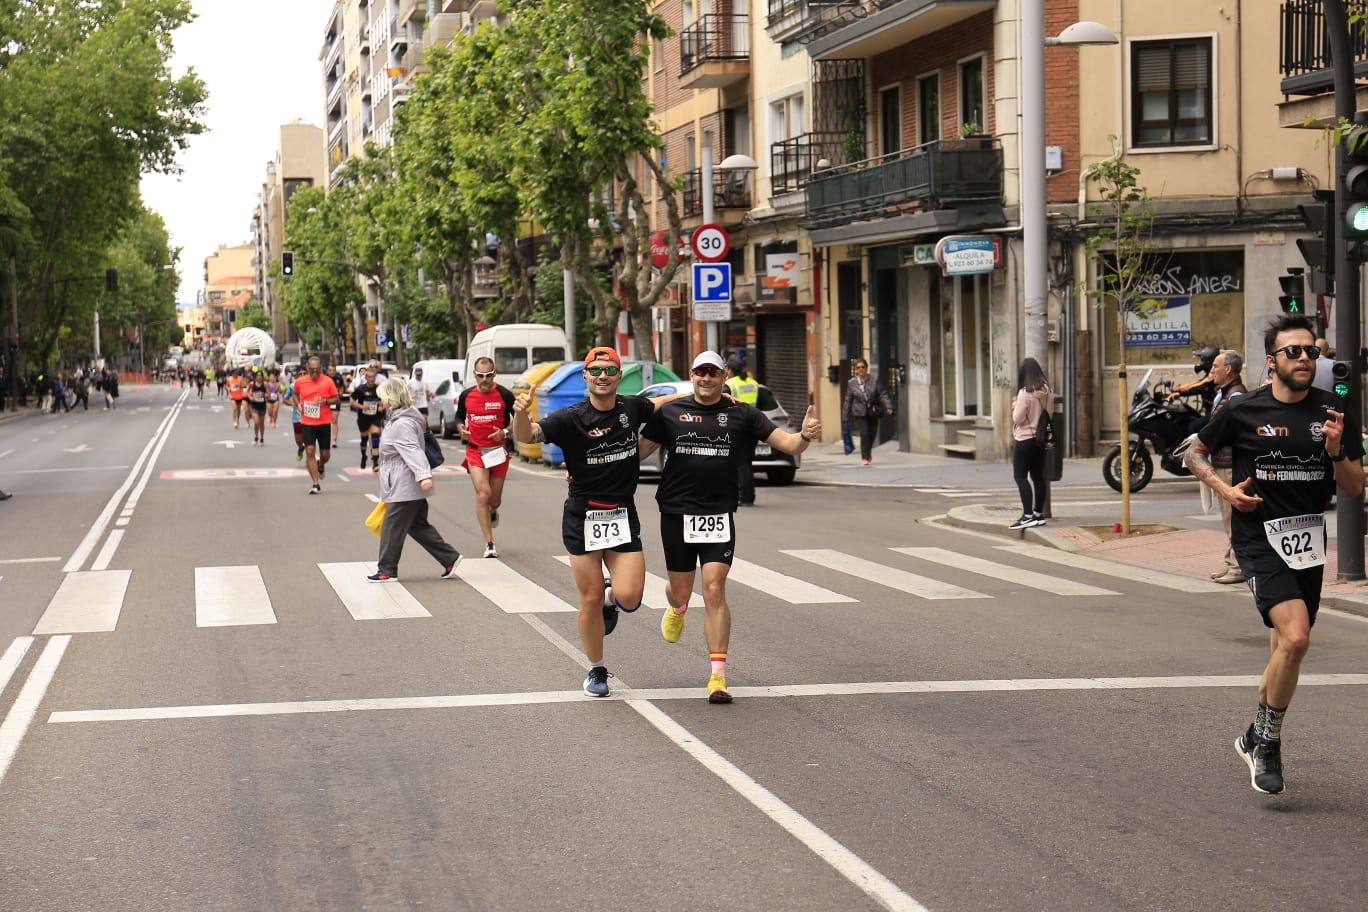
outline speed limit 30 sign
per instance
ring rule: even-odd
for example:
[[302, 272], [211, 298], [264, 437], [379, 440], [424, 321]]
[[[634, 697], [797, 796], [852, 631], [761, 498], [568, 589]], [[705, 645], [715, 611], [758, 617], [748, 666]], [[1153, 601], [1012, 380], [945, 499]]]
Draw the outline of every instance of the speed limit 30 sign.
[[703, 224], [693, 232], [691, 239], [691, 246], [694, 254], [697, 259], [708, 262], [713, 262], [725, 259], [730, 251], [730, 242], [728, 232], [720, 224]]

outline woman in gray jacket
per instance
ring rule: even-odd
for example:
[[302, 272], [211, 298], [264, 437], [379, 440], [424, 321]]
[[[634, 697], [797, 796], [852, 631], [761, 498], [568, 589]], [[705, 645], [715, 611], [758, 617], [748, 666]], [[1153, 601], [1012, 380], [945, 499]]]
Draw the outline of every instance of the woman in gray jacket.
[[842, 423], [849, 423], [852, 418], [858, 419], [861, 451], [861, 466], [869, 466], [872, 461], [872, 451], [881, 417], [894, 415], [893, 403], [888, 393], [878, 381], [870, 374], [867, 361], [863, 358], [856, 358], [852, 363], [853, 376], [849, 379], [842, 407]]
[[378, 396], [389, 417], [380, 440], [380, 498], [387, 505], [381, 535], [377, 572], [367, 577], [370, 582], [381, 583], [398, 581], [398, 566], [405, 538], [411, 536], [431, 554], [443, 568], [442, 579], [453, 577], [461, 556], [429, 522], [427, 497], [433, 492], [432, 469], [425, 454], [424, 437], [427, 426], [426, 420], [413, 405], [411, 395], [405, 382], [396, 377], [383, 382], [377, 390]]

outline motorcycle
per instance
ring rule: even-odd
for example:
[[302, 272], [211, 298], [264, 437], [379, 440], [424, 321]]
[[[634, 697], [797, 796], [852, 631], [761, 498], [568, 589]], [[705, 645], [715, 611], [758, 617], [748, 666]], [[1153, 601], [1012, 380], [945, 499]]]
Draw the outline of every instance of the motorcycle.
[[[1153, 478], [1154, 464], [1150, 449], [1158, 455], [1161, 467], [1175, 476], [1191, 476], [1183, 463], [1184, 443], [1190, 435], [1188, 429], [1190, 422], [1202, 413], [1183, 399], [1170, 399], [1173, 382], [1156, 383], [1152, 390], [1148, 382], [1154, 371], [1150, 370], [1142, 378], [1133, 395], [1129, 412], [1129, 431], [1133, 438], [1129, 441], [1130, 491], [1134, 493], [1144, 489]], [[1121, 447], [1117, 444], [1104, 457], [1102, 471], [1107, 484], [1118, 493], [1122, 490], [1121, 467]]]

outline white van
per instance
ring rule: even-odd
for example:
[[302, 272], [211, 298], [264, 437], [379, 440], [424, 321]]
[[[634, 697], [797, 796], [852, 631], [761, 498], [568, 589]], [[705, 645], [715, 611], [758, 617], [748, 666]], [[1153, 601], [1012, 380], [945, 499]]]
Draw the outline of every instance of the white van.
[[471, 368], [465, 372], [464, 386], [474, 386], [474, 365], [477, 358], [488, 357], [494, 361], [497, 383], [508, 389], [530, 367], [541, 363], [571, 360], [565, 333], [561, 327], [543, 324], [510, 324], [493, 326], [476, 334], [468, 348], [465, 361]]
[[454, 428], [455, 400], [463, 388], [462, 379], [465, 374], [465, 359], [432, 359], [417, 362], [411, 367], [414, 375], [420, 368], [423, 372], [423, 381], [429, 389], [428, 422], [429, 428], [435, 431], [443, 427], [444, 419], [447, 427]]

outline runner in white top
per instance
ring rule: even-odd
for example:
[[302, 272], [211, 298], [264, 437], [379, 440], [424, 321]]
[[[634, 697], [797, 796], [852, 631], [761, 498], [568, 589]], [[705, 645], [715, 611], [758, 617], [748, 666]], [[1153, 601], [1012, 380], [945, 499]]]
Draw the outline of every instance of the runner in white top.
[[416, 368], [412, 377], [407, 383], [414, 405], [422, 415], [427, 416], [430, 392], [428, 386], [423, 380], [423, 368]]

